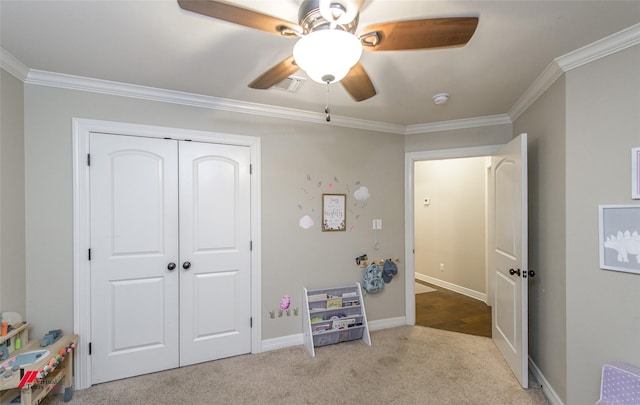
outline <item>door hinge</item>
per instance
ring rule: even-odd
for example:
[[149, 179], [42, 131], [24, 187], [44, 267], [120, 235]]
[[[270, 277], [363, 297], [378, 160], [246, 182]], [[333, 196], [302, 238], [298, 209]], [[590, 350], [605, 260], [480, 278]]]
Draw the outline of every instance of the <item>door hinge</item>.
[[254, 242], [250, 241], [250, 251], [254, 250], [253, 249], [253, 243]]
[[88, 252], [88, 260], [91, 261], [91, 250], [89, 247]]
[[253, 174], [253, 168], [251, 163], [250, 166], [250, 174]]
[[87, 154], [87, 165], [89, 166], [91, 165], [91, 161], [90, 154]]
[[253, 319], [254, 318], [250, 317], [250, 328], [254, 327], [253, 326]]
[[89, 355], [93, 354], [92, 353], [92, 344], [93, 343], [89, 342]]

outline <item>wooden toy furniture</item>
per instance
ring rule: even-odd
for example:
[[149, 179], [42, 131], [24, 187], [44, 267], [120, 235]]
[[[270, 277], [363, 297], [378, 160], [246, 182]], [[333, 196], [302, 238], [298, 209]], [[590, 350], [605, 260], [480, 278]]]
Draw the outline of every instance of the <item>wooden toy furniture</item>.
[[[73, 353], [78, 340], [77, 335], [62, 336], [49, 345], [40, 347], [41, 339], [33, 341], [28, 341], [28, 323], [15, 325], [13, 330], [5, 336], [0, 337], [0, 344], [11, 342], [8, 346], [12, 348], [7, 359], [0, 361], [0, 368], [5, 368], [0, 376], [0, 403], [9, 403], [19, 396], [21, 405], [34, 405], [39, 403], [52, 391], [58, 388], [63, 388], [65, 403], [72, 398], [73, 376]], [[37, 354], [31, 357], [34, 361], [29, 364], [19, 365], [17, 359], [35, 353]], [[20, 349], [15, 350], [15, 338], [21, 339]]]

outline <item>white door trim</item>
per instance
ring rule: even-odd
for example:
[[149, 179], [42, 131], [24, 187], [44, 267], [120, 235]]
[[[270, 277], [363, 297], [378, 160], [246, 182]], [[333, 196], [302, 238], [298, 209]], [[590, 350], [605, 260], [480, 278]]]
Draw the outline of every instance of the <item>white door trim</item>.
[[261, 342], [261, 219], [261, 146], [259, 137], [236, 135], [213, 132], [135, 124], [87, 119], [73, 118], [72, 123], [73, 167], [73, 279], [74, 301], [74, 331], [79, 337], [75, 358], [75, 371], [74, 384], [77, 389], [89, 388], [91, 384], [91, 359], [89, 355], [89, 345], [91, 333], [90, 320], [90, 270], [88, 254], [90, 236], [89, 203], [89, 168], [87, 161], [89, 150], [89, 133], [95, 132], [158, 138], [167, 138], [243, 146], [249, 147], [251, 151], [251, 162], [253, 173], [251, 177], [251, 238], [253, 246], [251, 253], [251, 314], [253, 322], [251, 333], [251, 353], [258, 353], [262, 351]]
[[415, 279], [414, 246], [414, 198], [414, 164], [418, 161], [485, 156], [493, 155], [502, 145], [488, 145], [483, 146], [464, 148], [410, 152], [405, 152], [405, 261], [406, 265], [405, 290], [405, 303], [406, 325], [414, 325], [416, 315], [415, 310], [414, 277]]

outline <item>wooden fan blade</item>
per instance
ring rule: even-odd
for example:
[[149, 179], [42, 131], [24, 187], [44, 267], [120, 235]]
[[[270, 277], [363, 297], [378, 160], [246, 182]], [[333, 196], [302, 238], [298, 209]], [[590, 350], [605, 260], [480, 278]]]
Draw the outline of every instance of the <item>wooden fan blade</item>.
[[358, 62], [341, 81], [342, 85], [355, 101], [363, 101], [376, 95], [376, 91], [369, 77], [360, 62]]
[[363, 45], [363, 49], [373, 51], [396, 50], [411, 50], [462, 46], [470, 40], [476, 29], [478, 22], [478, 17], [455, 17], [451, 18], [441, 18], [413, 20], [376, 24], [366, 27], [360, 37]]
[[178, 0], [178, 4], [183, 9], [218, 19], [244, 26], [260, 30], [279, 35], [293, 36], [297, 33], [302, 33], [302, 28], [297, 24], [270, 16], [254, 11], [222, 2], [210, 0]]
[[287, 78], [289, 76], [299, 70], [299, 67], [295, 63], [293, 56], [291, 56], [271, 68], [264, 73], [249, 84], [249, 88], [260, 89], [267, 89]]

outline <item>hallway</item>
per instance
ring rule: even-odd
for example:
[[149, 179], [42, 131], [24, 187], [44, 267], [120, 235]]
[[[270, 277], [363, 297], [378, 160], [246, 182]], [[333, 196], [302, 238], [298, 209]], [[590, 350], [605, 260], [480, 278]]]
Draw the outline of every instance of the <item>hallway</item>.
[[491, 337], [492, 332], [491, 319], [491, 308], [481, 301], [423, 281], [416, 280], [416, 282], [435, 289], [436, 291], [415, 295], [416, 313], [416, 325], [480, 336]]

